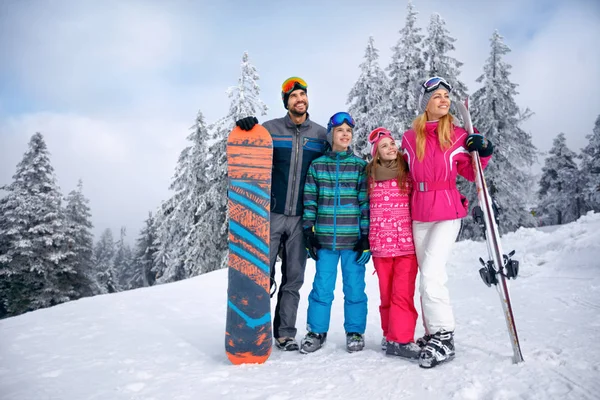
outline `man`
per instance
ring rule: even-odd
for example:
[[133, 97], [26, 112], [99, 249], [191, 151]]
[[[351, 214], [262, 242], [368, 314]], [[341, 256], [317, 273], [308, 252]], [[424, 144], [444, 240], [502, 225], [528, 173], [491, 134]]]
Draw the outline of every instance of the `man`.
[[[278, 251], [282, 242], [284, 247], [281, 252], [282, 262], [282, 278], [278, 293], [273, 326], [276, 347], [285, 351], [295, 351], [300, 349], [295, 338], [297, 331], [295, 327], [299, 300], [299, 291], [303, 283], [307, 256], [302, 227], [303, 201], [303, 191], [308, 167], [313, 160], [324, 154], [327, 146], [326, 129], [310, 120], [308, 110], [307, 84], [302, 78], [292, 77], [283, 82], [281, 93], [284, 107], [289, 111], [284, 117], [267, 121], [262, 125], [271, 133], [273, 141], [273, 160], [271, 202], [270, 249], [270, 269], [274, 271]], [[240, 120], [235, 123], [243, 130], [250, 130], [259, 121], [252, 116]]]

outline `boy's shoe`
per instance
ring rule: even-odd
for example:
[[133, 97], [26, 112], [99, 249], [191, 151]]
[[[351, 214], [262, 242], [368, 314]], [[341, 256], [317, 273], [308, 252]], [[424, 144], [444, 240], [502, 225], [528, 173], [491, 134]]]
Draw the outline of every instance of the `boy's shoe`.
[[449, 361], [454, 358], [455, 352], [453, 336], [453, 332], [449, 332], [443, 330], [431, 336], [425, 347], [421, 351], [419, 358], [419, 365], [423, 368], [432, 368], [441, 363]]
[[326, 340], [327, 333], [322, 333], [320, 334], [309, 331], [306, 335], [301, 342], [300, 353], [305, 354], [311, 353], [316, 351], [322, 347]]
[[383, 337], [381, 341], [381, 347], [382, 351], [386, 351], [388, 346], [388, 342], [386, 338], [387, 337]]
[[347, 351], [351, 353], [363, 350], [365, 345], [364, 338], [363, 334], [358, 333], [354, 332], [348, 332], [346, 335], [346, 347]]
[[421, 349], [425, 347], [432, 336], [433, 335], [426, 334], [422, 337], [417, 339], [415, 342]]
[[297, 351], [299, 350], [299, 346], [295, 338], [289, 337], [282, 337], [280, 338], [276, 338], [275, 343], [277, 348], [278, 348], [284, 351]]
[[387, 346], [386, 355], [392, 356], [396, 356], [411, 359], [418, 359], [421, 351], [421, 349], [418, 345], [413, 342], [410, 342], [406, 344], [398, 343], [389, 341]]

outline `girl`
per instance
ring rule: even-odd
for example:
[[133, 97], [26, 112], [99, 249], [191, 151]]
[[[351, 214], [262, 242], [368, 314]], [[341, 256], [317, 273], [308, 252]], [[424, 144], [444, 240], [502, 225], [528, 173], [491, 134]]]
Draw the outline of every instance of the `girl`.
[[381, 324], [383, 332], [382, 349], [386, 350], [386, 354], [414, 359], [419, 357], [420, 347], [414, 343], [414, 335], [417, 317], [417, 312], [414, 305], [415, 282], [418, 269], [413, 241], [411, 216], [409, 206], [409, 198], [412, 187], [406, 162], [398, 150], [396, 143], [390, 132], [384, 128], [377, 128], [370, 133], [369, 141], [373, 158], [367, 167], [370, 208], [369, 240], [375, 268], [379, 279]]
[[428, 78], [420, 87], [419, 108], [420, 115], [414, 120], [412, 129], [404, 133], [401, 147], [408, 165], [413, 184], [410, 207], [413, 223], [414, 242], [420, 273], [420, 291], [423, 321], [425, 326], [425, 337], [416, 341], [424, 346], [419, 357], [419, 365], [424, 368], [429, 368], [453, 358], [455, 353], [453, 340], [455, 323], [447, 286], [446, 263], [461, 226], [461, 219], [467, 215], [467, 201], [456, 188], [457, 173], [471, 181], [475, 179], [470, 156], [470, 151], [478, 151], [481, 158], [482, 168], [486, 166], [493, 152], [492, 143], [478, 134], [470, 135], [462, 128], [454, 124], [454, 120], [449, 111], [451, 86], [445, 79], [438, 77]]

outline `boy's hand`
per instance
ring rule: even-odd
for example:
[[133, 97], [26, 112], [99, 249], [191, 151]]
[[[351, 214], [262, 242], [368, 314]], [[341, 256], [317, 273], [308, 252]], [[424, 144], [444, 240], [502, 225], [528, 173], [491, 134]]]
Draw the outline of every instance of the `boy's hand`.
[[305, 246], [308, 254], [313, 260], [317, 261], [318, 259], [317, 251], [321, 248], [321, 246], [317, 239], [312, 226], [311, 228], [307, 228], [303, 230]]
[[371, 256], [370, 247], [368, 236], [363, 236], [357, 243], [354, 247], [353, 250], [357, 252], [356, 262], [359, 264], [364, 265], [369, 261]]

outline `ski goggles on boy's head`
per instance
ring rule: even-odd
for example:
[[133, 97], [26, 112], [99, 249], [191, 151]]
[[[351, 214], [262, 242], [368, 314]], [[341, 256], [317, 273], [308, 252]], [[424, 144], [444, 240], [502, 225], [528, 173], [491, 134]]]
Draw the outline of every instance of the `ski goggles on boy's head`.
[[452, 89], [452, 87], [444, 78], [438, 77], [432, 77], [428, 79], [422, 84], [422, 93], [426, 93], [431, 92], [436, 90], [441, 86], [448, 90], [449, 93]]
[[355, 128], [355, 122], [354, 120], [349, 113], [345, 112], [339, 112], [335, 114], [330, 118], [330, 119], [327, 126], [327, 130], [328, 132], [332, 130], [332, 128], [342, 125], [343, 123], [347, 123], [351, 128]]
[[381, 137], [385, 137], [385, 136], [389, 137], [393, 139], [391, 135], [391, 132], [385, 128], [381, 127], [373, 130], [369, 135], [368, 140], [371, 145], [372, 145], [379, 141]]
[[301, 89], [306, 91], [307, 87], [307, 83], [302, 79], [298, 77], [291, 77], [286, 80], [282, 85], [282, 94], [288, 94], [292, 92], [293, 90], [297, 89]]

